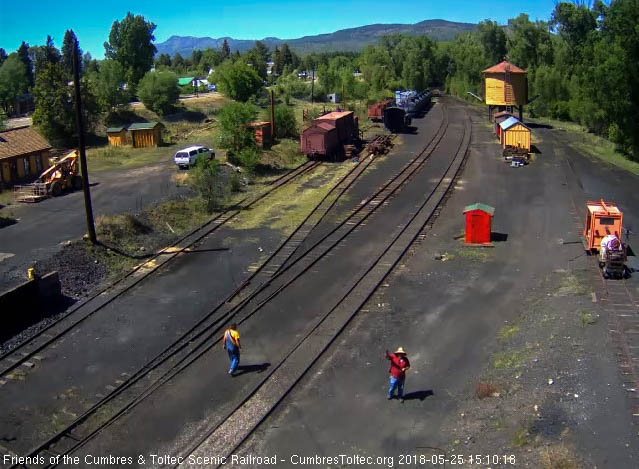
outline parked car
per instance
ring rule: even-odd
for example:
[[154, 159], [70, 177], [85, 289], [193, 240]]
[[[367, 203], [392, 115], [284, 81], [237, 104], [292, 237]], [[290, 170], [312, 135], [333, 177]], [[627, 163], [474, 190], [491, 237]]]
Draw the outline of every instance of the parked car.
[[196, 164], [198, 158], [202, 155], [209, 160], [215, 158], [215, 153], [209, 148], [199, 145], [195, 145], [177, 151], [174, 156], [174, 163], [181, 169], [187, 169]]

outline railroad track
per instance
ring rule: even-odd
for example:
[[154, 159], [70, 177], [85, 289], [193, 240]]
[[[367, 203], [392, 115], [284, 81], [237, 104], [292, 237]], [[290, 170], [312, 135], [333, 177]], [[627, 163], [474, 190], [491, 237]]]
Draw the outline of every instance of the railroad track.
[[55, 342], [85, 320], [92, 316], [190, 247], [212, 233], [240, 213], [244, 209], [253, 205], [274, 191], [316, 168], [321, 163], [308, 161], [287, 173], [270, 182], [268, 189], [252, 199], [246, 198], [240, 201], [237, 206], [227, 210], [212, 218], [204, 224], [178, 239], [173, 246], [162, 249], [144, 262], [76, 306], [72, 308], [60, 318], [0, 357], [0, 380], [4, 377], [11, 378], [11, 372], [22, 366], [30, 369], [36, 361], [43, 359], [39, 354], [48, 346]]
[[470, 123], [466, 121], [463, 136], [455, 153], [444, 173], [427, 197], [411, 215], [409, 220], [363, 274], [326, 314], [319, 318], [313, 326], [286, 354], [245, 400], [202, 437], [192, 445], [183, 457], [202, 457], [206, 455], [231, 456], [271, 413], [333, 343], [355, 315], [368, 301], [383, 282], [407, 254], [412, 245], [437, 213], [450, 193], [466, 159], [471, 130]]
[[[231, 298], [217, 308], [206, 318], [189, 331], [180, 344], [168, 349], [151, 364], [122, 383], [119, 388], [103, 399], [64, 430], [27, 454], [33, 456], [39, 454], [68, 454], [80, 447], [122, 415], [136, 405], [207, 351], [209, 349], [200, 350], [218, 336], [223, 324], [249, 304], [256, 296], [270, 285], [268, 281], [243, 298], [236, 294], [250, 283], [258, 284], [257, 275], [231, 295]], [[340, 187], [339, 196], [332, 199], [325, 197], [316, 208], [290, 237], [280, 250], [272, 255], [261, 267], [262, 278], [282, 276], [286, 269], [277, 270], [286, 258], [291, 256], [312, 226], [318, 223], [354, 181], [373, 160], [369, 159], [356, 167], [361, 169], [348, 174], [336, 187]], [[420, 169], [426, 158], [434, 149], [447, 128], [447, 118], [442, 121], [438, 134], [428, 146], [414, 160], [379, 190], [374, 200], [380, 203], [367, 204], [359, 207], [336, 227], [332, 233], [347, 224], [348, 220], [369, 207], [378, 208], [382, 201], [406, 183], [406, 178]], [[267, 292], [265, 299], [258, 299], [256, 308], [237, 322], [242, 322], [254, 314], [265, 304], [274, 298], [284, 287], [278, 287], [275, 292]], [[110, 408], [120, 408], [121, 410], [104, 421], [95, 420], [99, 410], [108, 403]], [[389, 190], [388, 185], [393, 182], [393, 190]], [[356, 226], [352, 226], [346, 231], [351, 232]], [[308, 270], [306, 267], [296, 278]], [[198, 341], [196, 347], [191, 346], [194, 341]], [[360, 223], [366, 217], [359, 217]], [[369, 215], [373, 210], [366, 210]]]
[[[96, 426], [95, 415], [106, 403], [115, 407], [125, 407], [132, 394], [139, 395], [144, 386], [140, 382], [143, 377], [147, 378], [146, 382], [158, 377], [152, 372], [157, 370], [158, 366], [167, 362], [169, 358], [173, 358], [208, 329], [222, 320], [242, 305], [241, 294], [250, 284], [261, 286], [273, 275], [282, 262], [294, 252], [307, 235], [325, 216], [340, 198], [365, 171], [374, 160], [375, 154], [351, 169], [324, 197], [300, 225], [258, 269], [237, 289], [179, 339], [157, 356], [146, 366], [134, 375], [122, 380], [118, 389], [101, 400], [73, 422], [67, 429], [42, 445], [42, 453], [46, 455], [57, 454], [67, 454], [81, 439], [77, 432], [79, 428]], [[57, 449], [63, 448], [60, 453], [55, 453], [50, 449], [54, 444]], [[37, 449], [28, 454], [39, 454]], [[218, 316], [212, 317], [217, 312]]]
[[[608, 316], [608, 330], [616, 347], [616, 357], [624, 388], [628, 391], [631, 406], [631, 410], [634, 420], [639, 421], [639, 295], [633, 292], [627, 279], [604, 279], [598, 263], [598, 257], [589, 255], [589, 279], [594, 291], [593, 301], [599, 302], [601, 310]], [[583, 228], [582, 223], [574, 197], [570, 193], [575, 229], [579, 236]], [[568, 171], [576, 175], [573, 166], [565, 155], [563, 158]], [[577, 180], [576, 185], [583, 191], [582, 183]], [[555, 141], [560, 142], [553, 134], [549, 133]], [[566, 185], [570, 181], [566, 177]]]

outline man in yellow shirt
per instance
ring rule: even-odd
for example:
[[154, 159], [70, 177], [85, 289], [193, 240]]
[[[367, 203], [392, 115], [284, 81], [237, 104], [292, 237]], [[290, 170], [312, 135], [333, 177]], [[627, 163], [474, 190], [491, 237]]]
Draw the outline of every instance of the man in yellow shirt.
[[225, 331], [223, 337], [223, 348], [226, 349], [229, 357], [230, 363], [229, 375], [233, 376], [240, 362], [240, 351], [241, 349], [239, 332], [237, 330], [237, 323], [232, 323]]

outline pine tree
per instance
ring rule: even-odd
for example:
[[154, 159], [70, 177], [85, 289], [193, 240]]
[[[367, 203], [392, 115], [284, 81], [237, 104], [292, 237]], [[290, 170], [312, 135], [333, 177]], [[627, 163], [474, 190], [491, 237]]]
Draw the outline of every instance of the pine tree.
[[[78, 57], [81, 58], [82, 56], [82, 51], [78, 45], [77, 38], [73, 30], [67, 30], [64, 36], [62, 50], [62, 63], [65, 69], [68, 73], [70, 78], [73, 74], [73, 51], [75, 47], [78, 53]], [[83, 64], [81, 60], [79, 60], [80, 74], [82, 74], [83, 70]]]
[[0, 48], [0, 66], [3, 64], [7, 57], [6, 51], [2, 48]]
[[28, 85], [29, 88], [33, 87], [34, 83], [33, 64], [29, 52], [29, 44], [23, 41], [21, 45], [17, 51], [19, 57], [25, 66], [27, 71]]
[[224, 39], [222, 47], [222, 56], [223, 60], [226, 60], [230, 58], [231, 56], [231, 52], [230, 48], [226, 39]]

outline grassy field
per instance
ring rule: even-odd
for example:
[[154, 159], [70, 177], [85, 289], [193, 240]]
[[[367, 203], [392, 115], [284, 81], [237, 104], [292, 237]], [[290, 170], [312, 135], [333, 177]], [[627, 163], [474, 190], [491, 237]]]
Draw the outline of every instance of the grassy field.
[[532, 120], [536, 123], [552, 126], [555, 130], [561, 130], [570, 133], [572, 138], [566, 142], [574, 147], [582, 153], [586, 155], [603, 161], [618, 167], [639, 176], [639, 163], [630, 160], [615, 149], [615, 144], [586, 130], [585, 128], [578, 124], [573, 122], [555, 120], [547, 118], [538, 117]]

